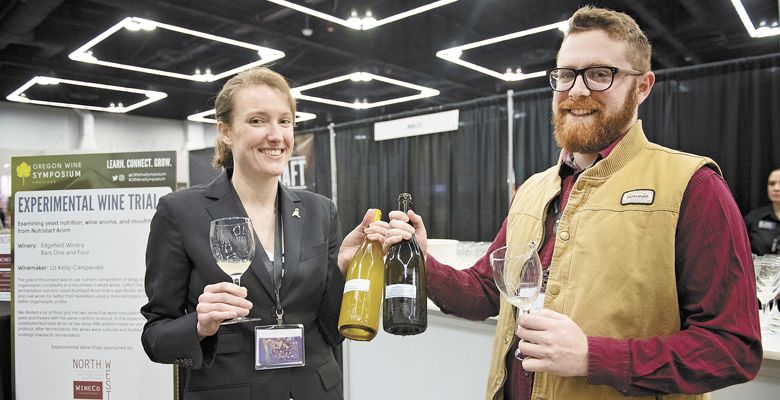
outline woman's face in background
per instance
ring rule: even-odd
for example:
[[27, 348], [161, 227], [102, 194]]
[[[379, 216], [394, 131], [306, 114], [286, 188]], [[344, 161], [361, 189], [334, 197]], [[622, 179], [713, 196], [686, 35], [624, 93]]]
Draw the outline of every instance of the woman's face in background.
[[769, 200], [773, 203], [778, 204], [780, 203], [780, 169], [776, 169], [769, 174], [767, 185], [767, 191]]

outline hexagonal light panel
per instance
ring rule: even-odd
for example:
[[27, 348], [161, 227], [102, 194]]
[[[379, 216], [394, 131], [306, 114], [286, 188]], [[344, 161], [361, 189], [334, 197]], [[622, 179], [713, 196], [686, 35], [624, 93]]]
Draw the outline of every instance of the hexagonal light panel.
[[[70, 54], [69, 58], [73, 60], [133, 71], [201, 82], [212, 82], [250, 68], [282, 58], [286, 55], [281, 51], [231, 39], [205, 33], [136, 17], [128, 17], [118, 23], [85, 44]], [[228, 70], [216, 72], [207, 67], [202, 71], [197, 67], [193, 65], [191, 74], [163, 70], [127, 64], [120, 62], [98, 59], [95, 54], [98, 50], [96, 46], [113, 35], [130, 31], [136, 33], [137, 40], [149, 40], [149, 34], [158, 28], [207, 40], [218, 42], [224, 45], [237, 47], [248, 53], [246, 58], [253, 59], [259, 56], [259, 59], [243, 65], [236, 66]]]
[[403, 12], [378, 20], [375, 19], [372, 14], [368, 13], [364, 18], [360, 18], [355, 14], [351, 15], [348, 19], [344, 19], [325, 13], [285, 0], [267, 0], [273, 3], [319, 18], [356, 30], [369, 30], [385, 24], [393, 22], [458, 1], [459, 0], [440, 0]]
[[508, 70], [504, 73], [487, 68], [461, 59], [463, 52], [468, 50], [530, 35], [556, 29], [566, 32], [568, 28], [568, 20], [558, 22], [509, 34], [496, 37], [458, 46], [436, 52], [436, 56], [446, 60], [471, 69], [505, 81], [516, 81], [544, 76], [546, 75], [546, 71], [538, 71], [527, 73], [518, 70], [514, 71]]
[[[776, 20], [772, 26], [767, 26], [762, 24], [756, 29], [741, 0], [731, 0], [733, 5], [748, 33], [753, 38], [759, 38], [771, 36], [780, 35], [780, 28]], [[780, 8], [780, 1], [778, 4]]]
[[[24, 103], [62, 107], [117, 113], [125, 113], [131, 111], [167, 97], [167, 93], [146, 90], [79, 81], [40, 76], [36, 76], [7, 96], [7, 100]], [[105, 105], [71, 103], [62, 101], [33, 99], [32, 94], [44, 95], [47, 86], [58, 85], [66, 85], [80, 86], [82, 92], [84, 87], [89, 88], [96, 91], [91, 95], [100, 101], [100, 97], [115, 98], [115, 100], [107, 101]], [[113, 95], [103, 96], [102, 90], [118, 92]], [[125, 107], [124, 101], [134, 101], [139, 100]], [[52, 98], [57, 96], [53, 93]]]
[[[197, 122], [210, 123], [215, 124], [218, 122], [215, 118], [215, 109], [209, 110], [190, 115], [187, 118], [188, 120]], [[296, 111], [295, 116], [295, 122], [301, 122], [316, 119], [316, 114], [306, 112], [302, 112]]]
[[[345, 75], [297, 87], [291, 89], [293, 96], [298, 99], [317, 102], [354, 109], [366, 109], [435, 96], [441, 93], [437, 90], [365, 72], [356, 72], [354, 73]], [[418, 94], [375, 102], [360, 101], [348, 102], [303, 94], [304, 91], [349, 80], [357, 83], [375, 80], [402, 87], [418, 91]]]

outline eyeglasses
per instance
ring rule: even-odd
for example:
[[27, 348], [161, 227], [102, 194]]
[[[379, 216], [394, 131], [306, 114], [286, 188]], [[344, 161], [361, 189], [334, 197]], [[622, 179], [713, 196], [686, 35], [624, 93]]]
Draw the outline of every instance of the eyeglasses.
[[577, 76], [582, 75], [585, 86], [591, 91], [604, 91], [610, 88], [613, 84], [615, 75], [620, 72], [629, 75], [642, 75], [641, 72], [629, 69], [622, 69], [615, 67], [608, 67], [600, 66], [598, 67], [591, 67], [579, 69], [563, 68], [555, 68], [547, 71], [551, 88], [555, 91], [562, 92], [568, 91], [574, 86]]

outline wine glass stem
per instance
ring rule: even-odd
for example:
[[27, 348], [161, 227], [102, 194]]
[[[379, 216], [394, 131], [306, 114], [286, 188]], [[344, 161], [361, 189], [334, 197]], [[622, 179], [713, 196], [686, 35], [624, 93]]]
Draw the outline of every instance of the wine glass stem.
[[769, 321], [768, 322], [767, 303], [769, 302], [761, 302], [761, 306], [760, 325], [762, 330], [767, 330]]
[[234, 284], [238, 286], [242, 286], [240, 284], [240, 275], [231, 275], [231, 277], [233, 281]]
[[[517, 318], [516, 320], [518, 328], [520, 326], [519, 319], [522, 314], [529, 314], [530, 312], [530, 307], [526, 307], [528, 308], [517, 308]], [[518, 347], [516, 351], [515, 352], [515, 357], [519, 360], [521, 361], [525, 359], [525, 354], [521, 352], [519, 348], [519, 344], [518, 342]], [[520, 337], [519, 342], [523, 342], [525, 341], [521, 338]]]

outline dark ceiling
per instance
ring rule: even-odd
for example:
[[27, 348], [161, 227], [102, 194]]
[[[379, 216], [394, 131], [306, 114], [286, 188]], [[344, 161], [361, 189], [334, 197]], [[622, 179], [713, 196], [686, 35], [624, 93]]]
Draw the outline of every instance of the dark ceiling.
[[[6, 0], [0, 4], [0, 92], [2, 99], [36, 75], [167, 92], [168, 97], [129, 114], [177, 119], [212, 108], [214, 96], [227, 78], [210, 83], [196, 82], [73, 61], [67, 55], [126, 17], [138, 17], [284, 51], [287, 55], [270, 65], [297, 86], [354, 72], [363, 71], [440, 90], [439, 96], [365, 110], [355, 110], [303, 100], [299, 101], [299, 110], [318, 114], [307, 126], [320, 126], [427, 107], [545, 86], [545, 77], [509, 83], [438, 58], [436, 51], [564, 20], [583, 3], [621, 10], [635, 17], [653, 44], [653, 68], [657, 70], [779, 52], [780, 36], [756, 39], [749, 37], [730, 0], [623, 0], [585, 1], [563, 0], [462, 0], [367, 31], [357, 31], [263, 0], [134, 0]], [[248, 62], [245, 51], [165, 31], [136, 41], [126, 32], [100, 44], [99, 58], [159, 69], [191, 73], [195, 68], [219, 70]], [[499, 71], [520, 66], [526, 71], [547, 69], [555, 64], [554, 58], [561, 39], [561, 32], [551, 31], [468, 51], [463, 58]], [[378, 19], [427, 4], [433, 0], [291, 0], [295, 3], [346, 19], [352, 9], [362, 14], [368, 6]], [[356, 98], [375, 101], [412, 94], [416, 91], [374, 81], [363, 85], [340, 83], [310, 93], [351, 102]], [[778, 0], [742, 0], [755, 25], [765, 20], [770, 26], [778, 20]], [[55, 95], [65, 102], [104, 101], [94, 90], [77, 90]], [[309, 37], [303, 34], [304, 27], [311, 30]]]

